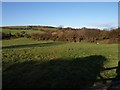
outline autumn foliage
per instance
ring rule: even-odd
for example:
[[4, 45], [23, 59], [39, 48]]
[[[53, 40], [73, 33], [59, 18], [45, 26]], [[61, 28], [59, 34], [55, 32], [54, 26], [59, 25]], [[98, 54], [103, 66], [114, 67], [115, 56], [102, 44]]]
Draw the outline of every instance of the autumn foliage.
[[31, 38], [33, 38], [35, 40], [46, 40], [61, 41], [76, 42], [83, 42], [81, 41], [88, 42], [95, 42], [105, 40], [109, 41], [106, 43], [117, 43], [118, 41], [118, 33], [120, 33], [120, 31], [118, 29], [110, 30], [111, 31], [106, 30], [92, 29], [86, 29], [88, 28], [82, 29], [74, 29], [66, 28], [68, 29], [64, 28], [66, 29], [62, 29], [50, 32], [49, 30], [43, 34], [31, 34]]
[[[45, 33], [38, 33], [26, 34], [24, 31], [20, 33], [17, 33], [13, 35], [10, 33], [2, 33], [2, 39], [10, 39], [14, 37], [16, 38], [23, 37], [31, 38], [35, 40], [47, 40], [60, 41], [75, 42], [84, 42], [82, 41], [86, 42], [97, 43], [99, 41], [107, 41], [107, 43], [118, 43], [118, 39], [120, 35], [120, 28], [116, 29], [108, 30], [103, 30], [91, 28], [84, 28], [86, 27], [79, 29], [74, 29], [69, 27], [67, 28], [62, 28], [61, 26], [61, 28], [46, 26], [27, 26], [27, 28], [25, 27], [3, 27], [3, 29], [16, 29], [14, 30], [18, 29], [16, 30], [22, 29], [26, 30], [28, 29], [32, 30], [36, 30], [38, 29], [44, 32]], [[50, 28], [50, 30], [45, 30], [47, 29], [45, 28]], [[51, 30], [52, 29], [57, 29], [55, 30]], [[41, 28], [43, 29], [40, 29]]]

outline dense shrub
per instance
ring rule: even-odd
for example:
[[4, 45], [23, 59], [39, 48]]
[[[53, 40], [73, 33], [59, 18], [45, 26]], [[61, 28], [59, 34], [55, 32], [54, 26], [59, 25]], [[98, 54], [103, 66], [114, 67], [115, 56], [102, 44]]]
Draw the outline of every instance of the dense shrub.
[[15, 33], [16, 38], [20, 38], [21, 36], [21, 34], [19, 33]]
[[39, 40], [41, 37], [41, 35], [36, 33], [33, 33], [29, 36], [31, 36], [31, 38], [35, 40]]
[[[45, 32], [41, 34], [37, 33], [34, 33], [30, 34], [30, 35], [25, 32], [26, 31], [22, 31], [19, 33], [15, 33], [13, 36], [10, 32], [8, 33], [2, 33], [3, 35], [3, 37], [1, 38], [6, 39], [10, 39], [11, 37], [14, 38], [14, 37], [18, 38], [23, 37], [30, 38], [30, 37], [35, 40], [46, 40], [61, 41], [76, 42], [86, 41], [87, 42], [92, 42], [97, 43], [99, 41], [107, 41], [107, 43], [117, 43], [118, 41], [118, 39], [120, 35], [120, 28], [118, 29], [114, 29], [109, 31], [109, 30], [92, 29], [90, 29], [85, 27], [80, 29], [74, 29], [70, 27], [65, 28], [59, 27], [58, 28], [56, 27], [57, 30], [50, 30], [46, 28], [53, 28], [55, 27], [45, 26], [27, 26], [27, 28], [23, 27], [25, 28], [21, 27], [21, 28], [16, 27], [12, 28], [14, 27], [8, 27], [6, 28], [14, 29], [27, 29], [29, 28], [33, 30], [40, 29], [42, 31], [43, 31]], [[5, 28], [7, 27], [3, 27]]]
[[2, 39], [9, 39], [13, 36], [15, 36], [10, 33], [12, 32], [6, 33], [4, 33], [3, 31], [2, 35]]
[[36, 34], [34, 33], [31, 35], [31, 39], [32, 38], [36, 40], [49, 40], [58, 41], [62, 41], [77, 42], [85, 41], [88, 42], [94, 42], [96, 43], [100, 40], [105, 40], [109, 41], [106, 43], [117, 43], [118, 39], [118, 30], [116, 30], [118, 29], [109, 31], [103, 30], [104, 31], [97, 29], [86, 29], [88, 28], [79, 29], [65, 28], [65, 30], [61, 30], [53, 31], [48, 30], [43, 34]]

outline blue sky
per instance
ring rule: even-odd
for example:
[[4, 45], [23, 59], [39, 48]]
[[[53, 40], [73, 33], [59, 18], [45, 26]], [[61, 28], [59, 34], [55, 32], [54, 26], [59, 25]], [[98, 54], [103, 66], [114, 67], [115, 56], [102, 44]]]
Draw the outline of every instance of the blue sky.
[[119, 0], [2, 0], [2, 2], [119, 2]]
[[3, 26], [10, 25], [44, 25], [57, 26], [62, 25], [65, 27], [72, 27], [79, 28], [83, 27], [100, 28], [106, 28], [117, 27], [118, 21], [118, 3], [116, 2], [84, 2], [86, 3], [80, 2], [55, 2], [57, 3], [53, 2], [3, 2], [2, 5], [2, 24]]

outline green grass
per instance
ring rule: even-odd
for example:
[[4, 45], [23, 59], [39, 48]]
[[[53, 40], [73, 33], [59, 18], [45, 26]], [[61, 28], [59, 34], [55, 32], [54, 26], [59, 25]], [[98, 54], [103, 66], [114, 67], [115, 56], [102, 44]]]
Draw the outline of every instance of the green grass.
[[[101, 74], [104, 78], [108, 78], [115, 77], [116, 75], [115, 70], [105, 71], [104, 72], [103, 68], [107, 68], [117, 66], [118, 60], [118, 45], [116, 44], [99, 44], [99, 45], [92, 43], [70, 43], [66, 42], [40, 41], [35, 41], [31, 39], [23, 38], [18, 38], [20, 39], [8, 40], [3, 40], [2, 44], [3, 44], [2, 56], [3, 64], [3, 76], [4, 74], [3, 82], [3, 86], [5, 82], [5, 86], [2, 87], [52, 87], [50, 88], [57, 87], [77, 87], [81, 88], [88, 87], [92, 85], [97, 83], [97, 79], [99, 78], [99, 74]], [[20, 83], [24, 82], [24, 84]]]
[[11, 32], [12, 34], [19, 33], [23, 31], [24, 31], [28, 34], [35, 33], [43, 33], [45, 32], [41, 31], [41, 29], [46, 30], [59, 30], [55, 28], [39, 28], [39, 30], [17, 30], [5, 29], [0, 28], [0, 32], [2, 32], [6, 33]]
[[32, 44], [37, 44], [42, 43], [53, 42], [51, 41], [41, 41], [33, 40], [30, 38], [18, 38], [20, 39], [8, 40], [3, 40], [2, 45], [2, 46], [6, 46], [19, 45]]
[[45, 33], [43, 31], [37, 30], [13, 30], [7, 29], [4, 29], [0, 30], [1, 31], [5, 33], [7, 33], [11, 32], [13, 34], [18, 33], [22, 33], [20, 32], [24, 31], [28, 34], [35, 33]]
[[0, 32], [2, 32], [2, 28], [0, 28]]
[[59, 30], [56, 28], [40, 28], [38, 29], [49, 30]]

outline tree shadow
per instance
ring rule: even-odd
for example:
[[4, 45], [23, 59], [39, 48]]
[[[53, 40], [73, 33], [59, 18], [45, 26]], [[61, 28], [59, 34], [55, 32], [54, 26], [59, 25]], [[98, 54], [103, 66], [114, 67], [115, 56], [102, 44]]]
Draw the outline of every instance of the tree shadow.
[[11, 66], [3, 70], [3, 89], [6, 88], [77, 88], [85, 90], [87, 90], [91, 88], [97, 79], [97, 77], [103, 69], [103, 64], [106, 59], [106, 58], [100, 55], [93, 55], [95, 56], [90, 56], [82, 58], [70, 59], [58, 59], [44, 62], [34, 61], [27, 61], [22, 63], [18, 63]]
[[109, 90], [115, 90], [116, 88], [116, 90], [120, 89], [120, 60], [118, 63], [118, 67], [116, 68], [116, 72], [117, 76], [112, 80], [111, 85], [106, 89]]
[[54, 46], [64, 44], [63, 42], [50, 42], [46, 43], [42, 43], [34, 44], [30, 44], [18, 45], [7, 46], [3, 46], [2, 49], [6, 49], [15, 48], [24, 48], [37, 47], [43, 47]]
[[[100, 81], [104, 82], [100, 85], [99, 85], [92, 87], [96, 90], [96, 89], [103, 90], [119, 90], [120, 88], [120, 60], [118, 63], [118, 66], [109, 68], [104, 68], [104, 71], [108, 70], [106, 71], [116, 69], [116, 72], [117, 76], [113, 78], [103, 78], [102, 75], [100, 80], [99, 78], [99, 82]], [[109, 81], [111, 82], [108, 82]], [[98, 81], [98, 80], [97, 80], [97, 81]]]

